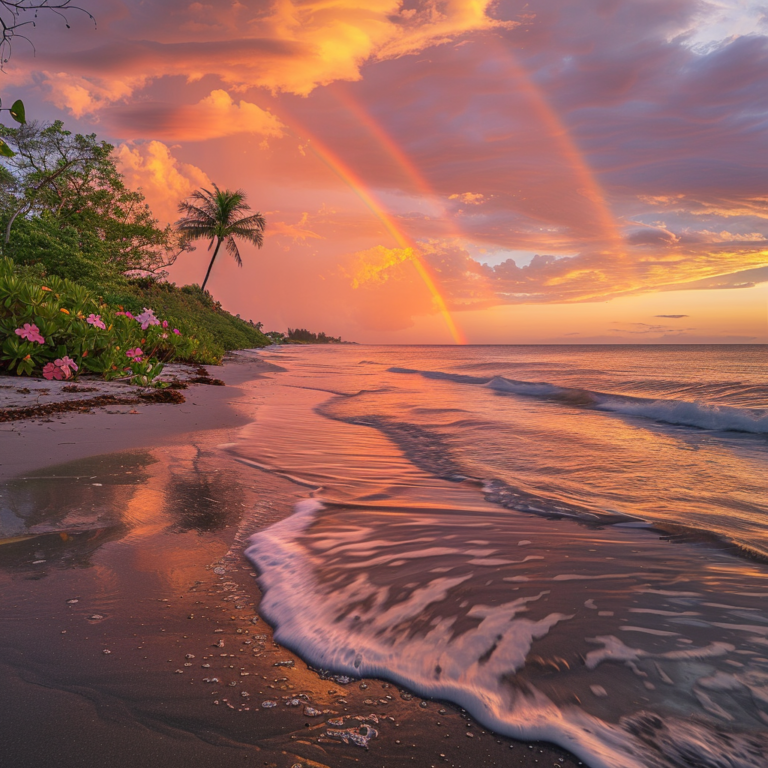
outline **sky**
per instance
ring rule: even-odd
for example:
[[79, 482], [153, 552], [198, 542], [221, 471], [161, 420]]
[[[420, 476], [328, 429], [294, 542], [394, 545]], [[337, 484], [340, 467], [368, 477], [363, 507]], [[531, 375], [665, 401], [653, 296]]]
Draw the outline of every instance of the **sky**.
[[[273, 331], [302, 326], [363, 343], [768, 343], [768, 9], [750, 0], [538, 0], [249, 0], [209, 3], [180, 0], [80, 0], [97, 21], [71, 11], [68, 28], [57, 17], [40, 18], [31, 34], [37, 51], [18, 41], [0, 81], [4, 102], [22, 96], [30, 115], [111, 141], [128, 184], [141, 188], [160, 222], [174, 222], [179, 201], [198, 187], [242, 189], [268, 222], [263, 249], [242, 245], [243, 269], [222, 251], [207, 286], [226, 308]], [[169, 278], [179, 284], [202, 282], [210, 255], [203, 244], [174, 264]]]

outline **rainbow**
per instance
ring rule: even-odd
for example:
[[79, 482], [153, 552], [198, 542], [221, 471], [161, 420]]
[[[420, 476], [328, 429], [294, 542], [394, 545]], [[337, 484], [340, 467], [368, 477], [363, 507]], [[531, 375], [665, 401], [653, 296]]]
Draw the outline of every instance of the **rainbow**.
[[[438, 311], [442, 317], [455, 344], [464, 345], [468, 343], [466, 338], [454, 319], [427, 263], [420, 257], [418, 247], [396, 223], [383, 206], [369, 190], [364, 182], [335, 154], [307, 130], [299, 127], [296, 121], [292, 119], [284, 122], [290, 123], [295, 131], [311, 139], [307, 148], [350, 187], [364, 204], [378, 219], [400, 248], [410, 248], [413, 254], [411, 262], [427, 288]], [[280, 114], [282, 120], [285, 115]]]
[[[549, 103], [541, 88], [534, 82], [512, 53], [503, 47], [498, 40], [495, 49], [499, 61], [506, 65], [531, 105], [534, 113], [552, 139], [558, 152], [573, 175], [577, 187], [584, 191], [593, 208], [600, 238], [610, 247], [613, 254], [626, 263], [625, 243], [619, 227], [607, 202], [605, 194], [595, 176], [562, 120]], [[459, 239], [468, 239], [455, 225], [438, 195], [411, 159], [366, 109], [343, 86], [335, 86], [330, 90], [336, 98], [371, 134], [411, 181], [417, 190], [430, 199], [440, 208], [443, 218], [452, 228], [447, 235]], [[485, 292], [490, 295], [494, 293], [486, 281]]]
[[593, 172], [571, 136], [567, 127], [547, 99], [541, 88], [537, 85], [511, 52], [496, 39], [495, 51], [499, 60], [505, 63], [515, 80], [519, 82], [537, 117], [544, 125], [559, 151], [574, 175], [578, 184], [586, 192], [586, 196], [592, 203], [604, 239], [612, 244], [618, 255], [624, 255], [624, 240], [604, 193]]
[[351, 169], [317, 139], [312, 139], [309, 146], [313, 153], [318, 157], [351, 188], [361, 200], [378, 219], [401, 248], [410, 248], [415, 256], [410, 260], [429, 291], [438, 310], [442, 316], [455, 343], [460, 344], [467, 344], [467, 340], [452, 316], [431, 272], [427, 264], [419, 255], [418, 247], [402, 230]]
[[[608, 204], [604, 193], [593, 172], [561, 119], [549, 103], [545, 95], [511, 53], [498, 43], [496, 48], [500, 60], [506, 64], [555, 144], [559, 153], [592, 204], [602, 239], [610, 245], [614, 254], [623, 260], [626, 256], [625, 245], [621, 232]], [[466, 344], [467, 340], [451, 314], [430, 267], [419, 254], [418, 247], [398, 225], [361, 179], [338, 156], [304, 128], [297, 131], [310, 139], [309, 149], [331, 170], [351, 188], [364, 204], [378, 219], [400, 248], [409, 248], [413, 254], [411, 262], [430, 293], [435, 305], [442, 316], [455, 343]], [[440, 208], [443, 220], [449, 227], [448, 236], [460, 239], [466, 239], [447, 212], [441, 198], [431, 186], [414, 162], [373, 117], [343, 88], [335, 87], [333, 94], [375, 138], [380, 146], [406, 175], [417, 190]], [[294, 119], [285, 122], [296, 124]]]
[[[429, 200], [440, 212], [440, 216], [446, 227], [446, 236], [461, 241], [470, 239], [458, 226], [446, 208], [442, 197], [432, 186], [412, 159], [360, 102], [352, 96], [346, 88], [335, 84], [330, 92], [356, 119], [372, 136], [412, 183], [416, 190]], [[485, 290], [486, 300], [493, 299], [496, 295], [486, 279], [480, 287]]]
[[[437, 205], [448, 223], [452, 223], [448, 218], [441, 198], [436, 192], [410, 157], [371, 114], [344, 88], [340, 86], [334, 86], [330, 91], [335, 98], [362, 124], [400, 168], [422, 195], [428, 198]], [[459, 232], [454, 229], [453, 236], [460, 236]]]

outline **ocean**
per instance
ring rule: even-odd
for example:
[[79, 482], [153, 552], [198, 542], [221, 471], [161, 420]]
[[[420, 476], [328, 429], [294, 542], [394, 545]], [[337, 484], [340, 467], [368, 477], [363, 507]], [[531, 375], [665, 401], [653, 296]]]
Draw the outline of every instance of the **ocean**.
[[768, 351], [765, 346], [533, 346], [397, 347], [346, 345], [322, 347], [279, 347], [253, 353], [284, 368], [254, 420], [226, 450], [238, 462], [281, 475], [307, 490], [290, 517], [253, 533], [247, 551], [264, 593], [260, 611], [276, 626], [275, 637], [313, 665], [338, 675], [380, 677], [425, 696], [457, 704], [490, 730], [517, 738], [548, 740], [568, 749], [593, 768], [768, 766]]

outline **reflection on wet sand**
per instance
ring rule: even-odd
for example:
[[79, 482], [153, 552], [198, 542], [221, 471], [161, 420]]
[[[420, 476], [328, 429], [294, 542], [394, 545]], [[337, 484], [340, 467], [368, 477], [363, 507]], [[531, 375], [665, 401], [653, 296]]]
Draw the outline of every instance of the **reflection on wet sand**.
[[[237, 525], [243, 509], [238, 481], [231, 474], [217, 469], [207, 475], [203, 470], [205, 449], [198, 445], [180, 445], [163, 449], [162, 458], [150, 451], [135, 451], [94, 457], [49, 468], [7, 481], [0, 488], [0, 569], [24, 574], [29, 578], [43, 578], [55, 569], [95, 567], [102, 571], [111, 571], [113, 559], [124, 556], [126, 547], [132, 551], [136, 568], [149, 573], [182, 572], [188, 559], [186, 542], [175, 546], [171, 533], [213, 533]], [[98, 563], [93, 557], [103, 545], [122, 543]], [[161, 557], [166, 568], [158, 568], [157, 557]]]
[[[307, 488], [235, 461], [216, 448], [232, 437], [208, 434], [160, 450], [118, 454], [56, 467], [30, 480], [18, 479], [0, 489], [6, 519], [19, 540], [0, 545], [0, 738], [2, 759], [19, 768], [50, 764], [62, 768], [133, 768], [160, 763], [167, 768], [230, 768], [234, 764], [332, 767], [353, 761], [362, 768], [432, 765], [448, 754], [453, 766], [505, 764], [512, 748], [519, 764], [533, 767], [533, 761], [575, 768], [579, 762], [560, 749], [541, 744], [519, 744], [486, 732], [454, 708], [422, 700], [384, 681], [364, 681], [313, 671], [274, 640], [271, 628], [256, 614], [259, 597], [253, 569], [241, 555], [249, 535], [286, 517]], [[30, 534], [26, 520], [51, 532]]]
[[92, 554], [106, 543], [114, 541], [128, 534], [131, 524], [123, 513], [132, 498], [149, 477], [149, 469], [155, 460], [149, 451], [95, 457], [33, 472], [0, 484], [0, 568], [26, 572], [31, 577], [43, 577], [53, 568], [80, 568], [92, 565]]

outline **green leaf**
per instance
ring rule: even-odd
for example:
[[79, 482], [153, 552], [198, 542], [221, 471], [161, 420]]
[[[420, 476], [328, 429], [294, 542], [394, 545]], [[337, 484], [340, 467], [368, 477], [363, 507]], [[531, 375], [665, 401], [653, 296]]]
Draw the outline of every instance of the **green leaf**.
[[26, 124], [25, 111], [24, 103], [20, 100], [16, 100], [13, 104], [10, 109], [10, 114], [13, 119], [17, 122], [21, 124]]
[[7, 157], [13, 157], [17, 154], [8, 146], [8, 144], [0, 138], [0, 155]]

